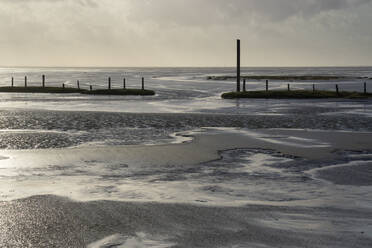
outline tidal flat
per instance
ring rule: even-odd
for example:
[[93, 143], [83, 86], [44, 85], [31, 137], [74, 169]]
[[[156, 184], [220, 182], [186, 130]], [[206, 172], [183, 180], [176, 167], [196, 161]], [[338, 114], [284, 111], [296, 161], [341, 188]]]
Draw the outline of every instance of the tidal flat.
[[[9, 85], [10, 76], [14, 76], [16, 84], [27, 73], [30, 87], [45, 73], [51, 87], [58, 87], [63, 83], [68, 87], [74, 87], [76, 80], [80, 80], [80, 86], [87, 88], [92, 83], [97, 90], [107, 88], [105, 81], [110, 74], [113, 88], [121, 87], [124, 72], [128, 88], [139, 88], [140, 77], [146, 77], [148, 88], [157, 92], [154, 96], [137, 96], [33, 93], [0, 93], [0, 244], [5, 247], [251, 247], [370, 247], [372, 243], [372, 184], [371, 180], [372, 152], [372, 103], [370, 99], [221, 99], [221, 93], [235, 90], [235, 81], [206, 80], [206, 75], [234, 75], [234, 68], [54, 68], [3, 69], [0, 74], [0, 85]], [[348, 78], [336, 80], [341, 90], [363, 93], [363, 82], [359, 77], [372, 77], [372, 70], [364, 68], [243, 68], [243, 73], [299, 75], [307, 73], [313, 75], [326, 74]], [[333, 90], [335, 81], [291, 82], [293, 89], [311, 90], [314, 83], [319, 90]], [[271, 81], [272, 90], [286, 90], [288, 81]], [[248, 90], [262, 90], [262, 82], [248, 82]]]

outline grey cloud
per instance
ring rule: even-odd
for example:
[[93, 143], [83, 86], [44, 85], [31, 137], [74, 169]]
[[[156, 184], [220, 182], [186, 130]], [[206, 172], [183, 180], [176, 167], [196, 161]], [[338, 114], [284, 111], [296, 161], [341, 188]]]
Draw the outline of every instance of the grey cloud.
[[81, 5], [91, 7], [98, 7], [98, 5], [96, 1], [92, 0], [77, 0], [77, 2]]
[[294, 16], [299, 16], [305, 18], [310, 18], [321, 13], [335, 10], [339, 10], [356, 7], [363, 4], [372, 3], [372, 0], [133, 0], [132, 4], [134, 7], [130, 17], [138, 21], [161, 21], [165, 22], [191, 25], [204, 24], [237, 24], [243, 21], [248, 21], [254, 17], [260, 17], [270, 21], [282, 21]]
[[22, 57], [22, 64], [32, 65], [36, 63], [48, 65], [76, 65], [137, 66], [152, 65], [163, 66], [186, 65], [226, 66], [234, 63], [234, 39], [238, 37], [242, 38], [246, 59], [253, 65], [299, 65], [370, 64], [372, 36], [370, 30], [372, 19], [372, 0], [0, 0], [0, 33], [5, 34], [0, 37], [0, 65], [18, 65]]
[[[187, 24], [208, 23], [215, 24], [224, 23], [228, 24], [238, 20], [247, 19], [259, 16], [271, 21], [282, 21], [293, 16], [299, 16], [305, 18], [309, 18], [321, 13], [335, 10], [339, 10], [356, 7], [360, 5], [372, 3], [372, 0], [121, 0], [132, 4], [130, 18], [139, 21], [161, 21], [173, 23]], [[19, 3], [26, 3], [30, 4], [38, 2], [51, 3], [59, 3], [68, 2], [89, 7], [97, 7], [101, 4], [102, 5], [110, 6], [115, 0], [17, 0], [0, 0], [0, 4], [3, 2], [16, 4]]]
[[0, 5], [2, 2], [4, 3], [21, 4], [19, 3], [23, 4], [28, 3], [26, 4], [39, 3], [51, 3], [49, 4], [58, 3], [69, 2], [73, 2], [79, 5], [84, 6], [93, 7], [97, 7], [98, 5], [96, 1], [97, 0], [0, 0]]

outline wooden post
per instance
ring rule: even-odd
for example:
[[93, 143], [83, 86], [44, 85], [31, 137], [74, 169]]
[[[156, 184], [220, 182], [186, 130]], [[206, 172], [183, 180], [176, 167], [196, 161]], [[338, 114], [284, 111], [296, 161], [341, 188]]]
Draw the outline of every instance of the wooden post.
[[246, 79], [243, 79], [243, 91], [246, 92]]
[[12, 77], [11, 80], [11, 87], [14, 87], [14, 77]]
[[288, 91], [290, 91], [290, 84], [287, 85]]
[[336, 93], [339, 94], [339, 89], [338, 84], [334, 85], [336, 86]]
[[65, 88], [65, 84], [63, 82], [62, 87], [64, 90]]
[[313, 89], [313, 93], [315, 93], [315, 84], [312, 85]]
[[124, 77], [123, 82], [123, 89], [126, 89], [126, 79]]
[[240, 72], [241, 74], [240, 68], [241, 70], [240, 65], [241, 67], [240, 62], [240, 41], [238, 38], [237, 43], [237, 92], [240, 92], [240, 85], [241, 77]]
[[111, 90], [111, 77], [109, 77], [108, 80], [108, 89]]
[[364, 82], [364, 94], [367, 94], [367, 84], [368, 83]]
[[90, 85], [90, 91], [94, 90], [93, 89], [92, 85]]
[[80, 83], [78, 79], [77, 82], [77, 88], [80, 89]]
[[269, 89], [269, 82], [270, 81], [266, 80], [266, 91], [270, 90]]
[[142, 90], [144, 90], [145, 89], [144, 84], [144, 77], [142, 77]]
[[27, 76], [25, 76], [25, 89], [27, 86]]
[[42, 75], [42, 86], [44, 89], [45, 85], [45, 75]]

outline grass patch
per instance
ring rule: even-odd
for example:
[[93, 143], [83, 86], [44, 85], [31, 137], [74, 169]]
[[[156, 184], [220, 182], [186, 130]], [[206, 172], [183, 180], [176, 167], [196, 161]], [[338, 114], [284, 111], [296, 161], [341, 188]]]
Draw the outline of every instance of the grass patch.
[[106, 89], [96, 89], [98, 90], [86, 91], [82, 92], [83, 94], [100, 95], [129, 95], [144, 96], [155, 95], [155, 92], [151, 90], [133, 89], [110, 89], [112, 90]]
[[151, 90], [133, 89], [110, 89], [112, 90], [104, 89], [99, 89], [90, 91], [85, 89], [72, 88], [52, 87], [38, 87], [31, 86], [27, 87], [0, 87], [0, 92], [9, 93], [62, 93], [60, 94], [69, 93], [76, 93], [96, 95], [125, 95], [146, 96], [155, 95], [155, 92]]
[[314, 91], [298, 90], [289, 91], [281, 90], [277, 90], [273, 91], [257, 91], [235, 92], [230, 92], [222, 94], [222, 98], [226, 99], [249, 98], [257, 98], [280, 99], [306, 99], [329, 98], [340, 98], [359, 99], [370, 98], [372, 97], [372, 93], [367, 93], [367, 94], [355, 92], [348, 92], [342, 91], [338, 93], [334, 91], [318, 91], [312, 92]]
[[38, 87], [30, 86], [28, 87], [0, 87], [0, 92], [17, 93], [64, 93], [81, 93], [85, 91], [86, 90], [74, 88], [50, 87]]
[[[247, 75], [243, 75], [242, 74], [241, 79], [250, 80], [272, 80], [293, 81], [323, 81], [334, 80], [351, 79], [351, 77], [341, 76], [319, 75], [302, 75], [298, 76], [282, 75], [259, 75], [255, 76], [253, 75], [249, 76]], [[236, 80], [236, 76], [209, 76], [208, 75], [207, 80], [215, 80], [219, 81]], [[357, 77], [354, 79], [361, 79], [361, 77]]]

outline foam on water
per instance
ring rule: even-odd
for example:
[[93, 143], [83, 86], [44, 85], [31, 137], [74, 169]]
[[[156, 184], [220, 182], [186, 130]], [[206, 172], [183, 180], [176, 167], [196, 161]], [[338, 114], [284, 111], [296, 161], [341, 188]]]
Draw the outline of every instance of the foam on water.
[[364, 154], [368, 156], [362, 156], [363, 160], [358, 160], [350, 161], [345, 163], [328, 166], [324, 168], [320, 168], [311, 170], [308, 173], [312, 174], [316, 178], [324, 179], [340, 185], [368, 186], [372, 186], [372, 165], [371, 158], [372, 154]]
[[[255, 138], [256, 139], [261, 140], [272, 143], [277, 144], [296, 147], [309, 148], [313, 148], [330, 147], [329, 143], [322, 142], [318, 140], [299, 137], [290, 136], [272, 135], [270, 136], [263, 132], [261, 134], [258, 130], [253, 131], [245, 129], [223, 128], [206, 128], [204, 129], [214, 130], [218, 130], [223, 132], [226, 131], [234, 133], [238, 133], [242, 135], [244, 135]], [[282, 129], [277, 129], [278, 130], [284, 130]], [[275, 129], [271, 129], [271, 130], [275, 130]]]
[[87, 248], [110, 248], [114, 247], [119, 248], [145, 248], [149, 247], [154, 248], [164, 248], [173, 247], [175, 244], [164, 241], [162, 239], [158, 240], [154, 240], [149, 238], [145, 233], [137, 233], [136, 236], [132, 237], [128, 237], [118, 234], [116, 234], [112, 235], [88, 245]]

